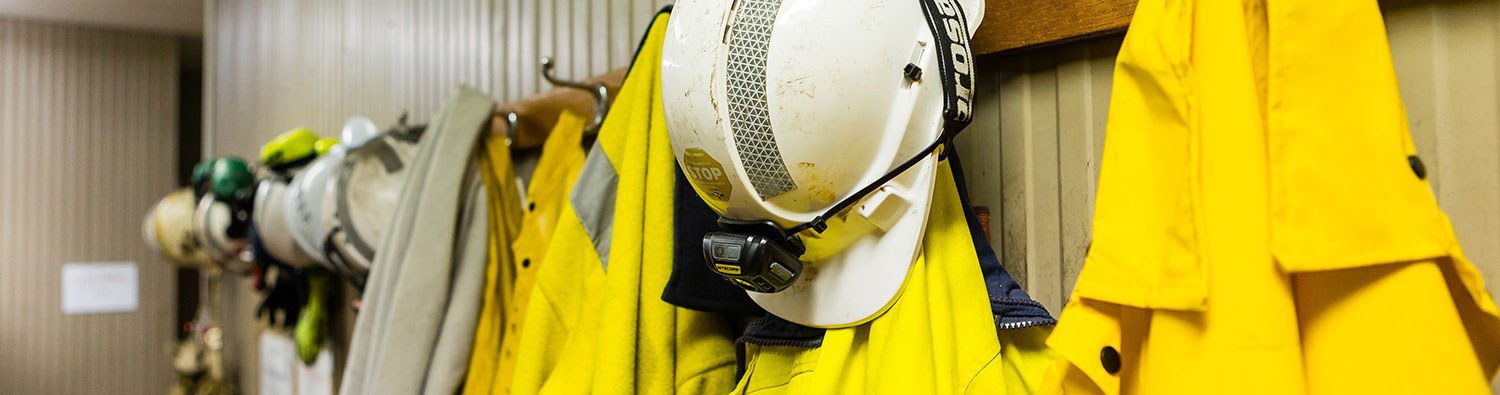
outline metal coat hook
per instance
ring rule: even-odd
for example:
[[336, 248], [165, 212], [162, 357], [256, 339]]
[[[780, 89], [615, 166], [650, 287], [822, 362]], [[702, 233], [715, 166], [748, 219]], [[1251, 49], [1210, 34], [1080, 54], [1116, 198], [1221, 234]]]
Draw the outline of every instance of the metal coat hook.
[[506, 115], [506, 132], [507, 144], [513, 143], [513, 136], [515, 136], [515, 129], [517, 128], [518, 120], [518, 114], [514, 111], [509, 111]]
[[591, 83], [583, 83], [558, 79], [553, 74], [554, 65], [551, 57], [543, 57], [541, 60], [542, 74], [547, 81], [558, 86], [580, 89], [588, 91], [595, 96], [596, 102], [595, 114], [593, 122], [584, 130], [588, 132], [595, 132], [603, 123], [608, 107], [608, 89], [604, 84], [599, 82]]

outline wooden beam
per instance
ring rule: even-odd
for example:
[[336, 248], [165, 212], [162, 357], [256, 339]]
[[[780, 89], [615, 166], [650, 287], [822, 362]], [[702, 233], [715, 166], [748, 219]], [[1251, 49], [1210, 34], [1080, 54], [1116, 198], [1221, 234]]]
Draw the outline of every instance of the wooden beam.
[[985, 17], [973, 40], [974, 51], [980, 55], [1005, 52], [1101, 36], [1122, 32], [1126, 29], [1135, 9], [1136, 0], [986, 0]]

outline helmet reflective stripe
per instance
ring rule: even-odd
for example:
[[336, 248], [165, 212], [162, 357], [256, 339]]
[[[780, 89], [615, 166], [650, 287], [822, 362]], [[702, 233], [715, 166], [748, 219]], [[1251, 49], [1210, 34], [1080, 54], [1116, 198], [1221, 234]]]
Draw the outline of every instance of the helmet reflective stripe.
[[734, 21], [730, 31], [727, 76], [730, 120], [737, 152], [751, 183], [761, 199], [769, 199], [797, 188], [782, 158], [772, 130], [766, 94], [766, 56], [780, 0], [742, 0], [741, 5], [735, 9]]

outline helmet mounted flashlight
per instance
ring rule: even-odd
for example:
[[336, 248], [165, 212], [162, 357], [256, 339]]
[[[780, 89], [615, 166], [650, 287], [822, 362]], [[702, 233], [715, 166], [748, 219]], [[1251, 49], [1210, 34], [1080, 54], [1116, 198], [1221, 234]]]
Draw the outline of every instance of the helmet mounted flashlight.
[[800, 257], [806, 250], [795, 236], [789, 237], [771, 221], [741, 221], [721, 218], [718, 225], [726, 231], [706, 233], [702, 244], [706, 262], [711, 270], [737, 286], [749, 291], [768, 293], [779, 292], [789, 287], [800, 275], [803, 268]]
[[810, 221], [785, 230], [771, 221], [745, 221], [721, 217], [717, 222], [723, 232], [709, 232], [704, 236], [703, 245], [705, 260], [711, 270], [732, 283], [748, 291], [767, 293], [779, 292], [789, 287], [801, 276], [803, 265], [799, 258], [805, 253], [805, 247], [796, 235], [806, 229], [820, 233], [827, 228], [826, 219], [846, 209], [912, 167], [950, 141], [954, 133], [947, 133], [948, 130], [962, 130], [961, 126], [955, 129], [947, 129], [934, 141], [915, 155], [856, 192], [840, 201]]

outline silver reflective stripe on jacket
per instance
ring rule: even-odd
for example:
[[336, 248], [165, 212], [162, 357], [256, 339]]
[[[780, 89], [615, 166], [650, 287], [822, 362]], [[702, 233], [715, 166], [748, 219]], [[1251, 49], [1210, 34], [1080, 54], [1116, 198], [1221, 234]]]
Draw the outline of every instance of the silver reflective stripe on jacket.
[[606, 153], [596, 140], [587, 156], [575, 185], [583, 185], [587, 188], [574, 188], [570, 195], [570, 203], [597, 251], [603, 269], [607, 272], [612, 233], [618, 182], [618, 175]]

